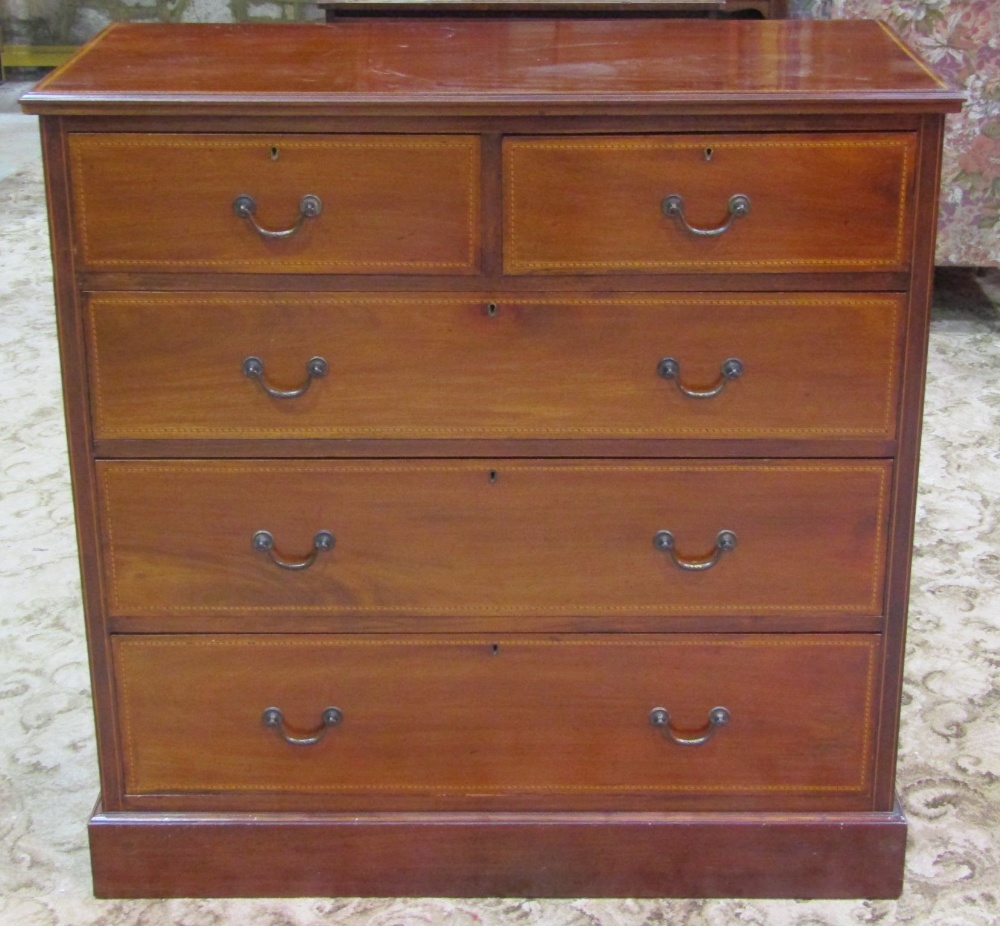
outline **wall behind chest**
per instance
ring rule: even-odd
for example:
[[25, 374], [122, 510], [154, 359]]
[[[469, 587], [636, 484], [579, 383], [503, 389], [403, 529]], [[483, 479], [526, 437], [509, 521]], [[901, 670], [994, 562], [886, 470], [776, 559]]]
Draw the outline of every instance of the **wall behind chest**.
[[310, 0], [4, 0], [0, 5], [0, 27], [5, 43], [16, 45], [62, 46], [85, 42], [110, 23], [117, 21], [159, 22], [241, 22], [310, 20], [321, 19], [322, 15], [315, 3]]

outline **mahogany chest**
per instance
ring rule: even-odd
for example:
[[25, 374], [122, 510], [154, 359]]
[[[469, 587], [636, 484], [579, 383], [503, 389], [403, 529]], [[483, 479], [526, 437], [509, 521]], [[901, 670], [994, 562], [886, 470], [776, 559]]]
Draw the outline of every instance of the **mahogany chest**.
[[942, 125], [961, 102], [885, 28], [870, 22], [509, 19], [348, 20], [325, 26], [113, 26], [22, 100], [42, 121], [62, 359], [99, 747], [102, 795], [90, 824], [95, 890], [101, 896], [378, 894], [580, 896], [893, 896], [900, 891], [906, 826], [894, 796], [894, 772]]

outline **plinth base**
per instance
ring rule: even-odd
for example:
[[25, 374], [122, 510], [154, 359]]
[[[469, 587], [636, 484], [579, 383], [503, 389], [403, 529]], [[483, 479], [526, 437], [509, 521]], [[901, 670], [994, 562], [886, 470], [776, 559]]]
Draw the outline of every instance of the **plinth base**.
[[167, 897], [390, 896], [895, 898], [901, 893], [907, 822], [898, 807], [886, 813], [774, 814], [696, 813], [529, 813], [257, 814], [105, 813], [98, 805], [89, 827], [95, 895], [110, 898]]

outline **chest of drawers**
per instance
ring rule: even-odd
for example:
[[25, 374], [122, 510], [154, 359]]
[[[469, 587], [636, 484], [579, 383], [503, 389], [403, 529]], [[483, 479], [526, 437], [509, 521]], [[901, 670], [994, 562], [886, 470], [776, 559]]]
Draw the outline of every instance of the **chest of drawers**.
[[103, 790], [89, 828], [99, 896], [370, 894], [585, 896], [891, 896], [900, 890], [906, 825], [894, 798], [894, 769], [942, 120], [961, 101], [876, 23], [510, 20], [347, 21], [333, 26], [114, 26], [23, 99], [42, 119], [65, 389]]

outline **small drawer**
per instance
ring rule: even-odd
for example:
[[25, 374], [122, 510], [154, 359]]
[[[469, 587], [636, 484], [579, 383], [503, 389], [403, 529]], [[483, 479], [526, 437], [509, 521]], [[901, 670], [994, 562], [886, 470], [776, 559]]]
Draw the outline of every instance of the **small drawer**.
[[544, 637], [304, 635], [116, 636], [113, 645], [127, 795], [134, 797], [237, 792], [240, 806], [295, 806], [295, 800], [321, 800], [331, 808], [594, 807], [719, 807], [752, 801], [756, 806], [861, 809], [870, 801], [874, 702], [880, 648], [878, 635], [591, 635]]
[[895, 428], [904, 297], [894, 294], [628, 296], [612, 299], [552, 296], [163, 294], [111, 293], [92, 295], [86, 303], [91, 397], [97, 439], [444, 438], [726, 438], [893, 438]]
[[659, 462], [391, 461], [98, 462], [104, 515], [104, 566], [110, 613], [117, 616], [205, 617], [259, 614], [368, 617], [374, 624], [389, 617], [494, 618], [489, 626], [530, 628], [539, 617], [603, 616], [609, 625], [627, 616], [728, 615], [741, 618], [825, 612], [816, 629], [829, 629], [838, 614], [881, 615], [890, 462]]
[[329, 136], [74, 134], [69, 141], [75, 223], [80, 260], [85, 268], [97, 270], [337, 273], [369, 274], [400, 273], [475, 273], [479, 259], [479, 141], [474, 137], [349, 135]]
[[504, 267], [511, 274], [558, 273], [669, 272], [783, 273], [829, 271], [903, 271], [909, 266], [916, 136], [903, 133], [859, 134], [741, 135], [507, 139], [504, 143]]

